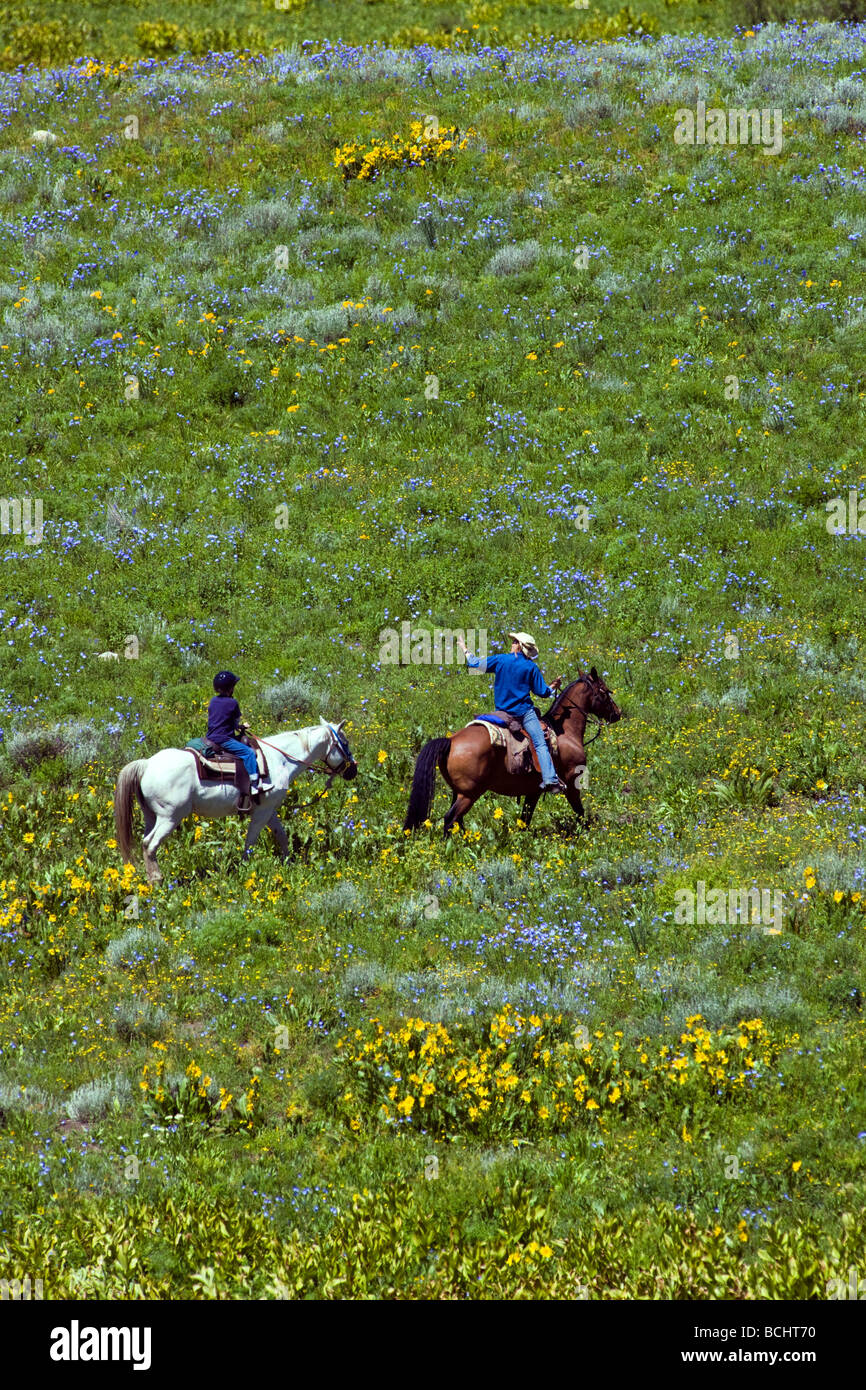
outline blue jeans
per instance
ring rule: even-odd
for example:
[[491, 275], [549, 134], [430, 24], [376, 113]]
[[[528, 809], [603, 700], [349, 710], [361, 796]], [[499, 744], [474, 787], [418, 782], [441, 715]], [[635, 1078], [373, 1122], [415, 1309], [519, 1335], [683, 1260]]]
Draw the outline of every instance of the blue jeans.
[[243, 761], [252, 783], [258, 780], [258, 767], [256, 753], [252, 748], [236, 739], [232, 738], [224, 741], [222, 746], [226, 751], [239, 757]]
[[539, 718], [533, 706], [521, 716], [523, 725], [530, 737], [537, 753], [542, 776], [542, 783], [547, 784], [557, 782], [557, 774], [547, 745]]

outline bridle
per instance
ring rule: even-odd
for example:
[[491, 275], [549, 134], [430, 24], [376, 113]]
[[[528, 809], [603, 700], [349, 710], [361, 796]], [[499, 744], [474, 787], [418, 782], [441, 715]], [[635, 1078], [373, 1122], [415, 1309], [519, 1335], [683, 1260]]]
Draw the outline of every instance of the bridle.
[[[340, 730], [328, 724], [328, 729], [333, 739], [324, 757], [311, 760], [297, 759], [266, 739], [256, 737], [256, 742], [273, 749], [283, 758], [297, 766], [302, 767], [328, 777], [327, 791], [336, 776], [341, 775], [354, 761], [347, 741]], [[326, 760], [334, 746], [334, 740], [342, 758], [342, 764], [334, 770]]]
[[[583, 709], [567, 699], [567, 691], [555, 702], [544, 718], [548, 719], [553, 710], [568, 709], [578, 709], [587, 720], [591, 719], [595, 721], [598, 726], [595, 733], [588, 740], [584, 740], [583, 745], [585, 749], [600, 736], [605, 726], [605, 721], [589, 709]], [[585, 684], [591, 692], [596, 684], [588, 674], [583, 673], [570, 683], [569, 689], [574, 685]], [[612, 691], [607, 687], [605, 687], [607, 694], [612, 696]]]

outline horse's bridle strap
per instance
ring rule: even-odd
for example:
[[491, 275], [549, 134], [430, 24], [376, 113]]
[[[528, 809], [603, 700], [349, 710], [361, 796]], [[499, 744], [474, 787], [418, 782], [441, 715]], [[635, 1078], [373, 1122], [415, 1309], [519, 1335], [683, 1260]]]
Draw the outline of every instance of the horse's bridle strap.
[[[339, 770], [332, 769], [326, 763], [321, 767], [317, 766], [318, 759], [311, 761], [296, 759], [269, 741], [253, 735], [257, 742], [273, 749], [287, 760], [300, 767], [328, 776], [336, 776]], [[349, 760], [344, 758], [344, 766], [348, 765]]]
[[[582, 709], [563, 697], [563, 704], [559, 706], [560, 710], [566, 709], [575, 709], [582, 713], [586, 720], [592, 719], [596, 721], [598, 727], [596, 731], [590, 739], [584, 742], [585, 747], [599, 737], [603, 729], [604, 721], [591, 711], [587, 709]], [[572, 684], [582, 684], [591, 685], [591, 680], [585, 673], [577, 678]]]

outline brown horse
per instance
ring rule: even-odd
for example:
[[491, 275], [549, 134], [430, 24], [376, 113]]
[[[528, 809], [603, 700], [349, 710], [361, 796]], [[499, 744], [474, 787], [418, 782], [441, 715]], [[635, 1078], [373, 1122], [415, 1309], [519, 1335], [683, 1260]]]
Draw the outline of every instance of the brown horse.
[[[446, 836], [456, 822], [462, 830], [464, 815], [485, 791], [524, 799], [521, 816], [527, 826], [541, 793], [541, 778], [535, 771], [516, 777], [505, 771], [505, 749], [493, 745], [485, 728], [472, 723], [451, 738], [431, 739], [421, 750], [417, 758], [408, 808], [403, 828], [411, 832], [428, 819], [433, 799], [437, 766], [454, 796], [443, 825]], [[587, 717], [592, 715], [601, 722], [613, 723], [621, 719], [621, 712], [613, 700], [610, 691], [594, 667], [564, 688], [541, 721], [556, 732], [559, 750], [554, 761], [558, 774], [566, 785], [568, 802], [579, 818], [584, 817], [580, 789], [585, 775], [586, 757], [584, 738]]]

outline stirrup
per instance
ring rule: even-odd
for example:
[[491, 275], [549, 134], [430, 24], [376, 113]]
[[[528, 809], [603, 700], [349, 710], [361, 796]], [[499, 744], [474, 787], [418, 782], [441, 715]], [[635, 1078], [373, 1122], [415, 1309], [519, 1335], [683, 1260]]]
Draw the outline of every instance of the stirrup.
[[565, 794], [567, 789], [563, 781], [558, 777], [554, 783], [542, 784], [542, 792], [548, 794]]

